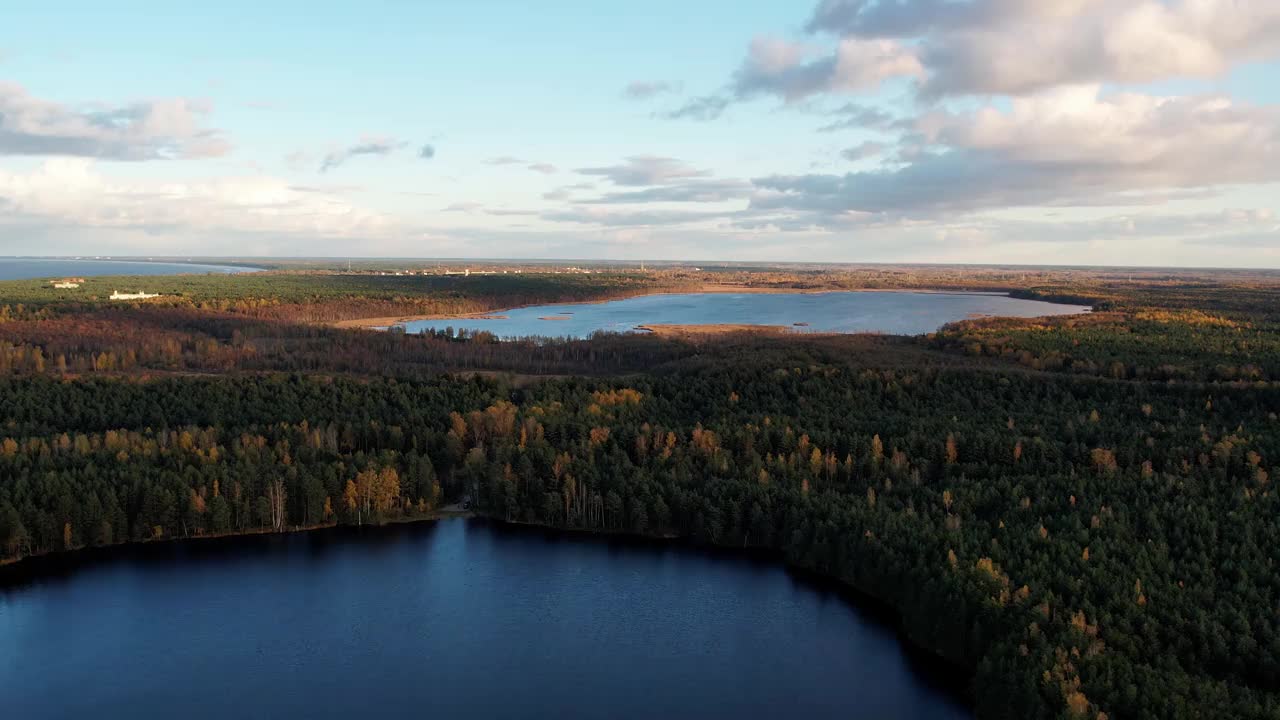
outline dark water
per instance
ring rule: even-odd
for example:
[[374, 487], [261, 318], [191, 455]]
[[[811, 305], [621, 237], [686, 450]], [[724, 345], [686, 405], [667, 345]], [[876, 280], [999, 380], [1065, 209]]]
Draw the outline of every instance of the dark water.
[[1087, 307], [1018, 299], [995, 294], [881, 292], [830, 292], [826, 293], [708, 293], [652, 295], [602, 303], [537, 306], [498, 312], [507, 319], [465, 319], [406, 322], [406, 331], [412, 333], [427, 328], [452, 328], [487, 331], [504, 338], [536, 336], [585, 338], [598, 331], [629, 332], [644, 324], [744, 324], [789, 326], [798, 331], [851, 333], [866, 332], [911, 335], [933, 332], [945, 324], [976, 316], [1034, 317], [1088, 312]]
[[43, 278], [109, 276], [128, 276], [252, 272], [255, 268], [224, 266], [189, 263], [99, 260], [9, 258], [0, 257], [0, 280]]
[[43, 718], [439, 717], [446, 718], [967, 718], [971, 715], [909, 658], [892, 630], [851, 606], [841, 595], [797, 579], [772, 563], [672, 546], [568, 537], [461, 519], [361, 533], [339, 532], [155, 545], [113, 551], [72, 571], [47, 571], [0, 591], [0, 717], [28, 720]]

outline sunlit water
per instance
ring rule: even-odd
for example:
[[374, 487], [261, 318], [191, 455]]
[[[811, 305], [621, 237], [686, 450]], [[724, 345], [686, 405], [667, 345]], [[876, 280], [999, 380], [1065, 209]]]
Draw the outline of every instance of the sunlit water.
[[893, 631], [834, 592], [797, 579], [774, 563], [679, 547], [508, 529], [479, 521], [451, 520], [362, 532], [332, 532], [165, 544], [110, 550], [79, 567], [46, 569], [0, 587], [0, 692], [4, 718], [326, 718], [347, 717], [534, 718], [912, 718], [934, 720], [968, 718], [971, 714], [911, 659]]
[[59, 259], [18, 258], [0, 258], [0, 280], [73, 277], [116, 276], [129, 276], [253, 272], [256, 268], [199, 264], [193, 263]]
[[1012, 298], [997, 294], [893, 292], [874, 291], [868, 292], [780, 293], [707, 293], [651, 295], [601, 303], [550, 305], [527, 307], [493, 313], [503, 319], [475, 319], [427, 320], [404, 323], [408, 333], [447, 328], [486, 331], [503, 338], [536, 336], [585, 338], [598, 331], [631, 332], [650, 324], [704, 325], [711, 324], [744, 324], [783, 326], [795, 331], [848, 333], [871, 332], [908, 335], [930, 333], [947, 323], [980, 316], [1034, 317], [1088, 312], [1087, 307]]

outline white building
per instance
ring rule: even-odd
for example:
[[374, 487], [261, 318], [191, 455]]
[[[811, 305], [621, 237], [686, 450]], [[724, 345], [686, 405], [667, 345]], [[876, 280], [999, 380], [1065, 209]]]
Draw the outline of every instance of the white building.
[[155, 293], [138, 292], [136, 293], [121, 293], [118, 291], [114, 291], [110, 297], [111, 300], [130, 300], [145, 299], [159, 297], [159, 294]]

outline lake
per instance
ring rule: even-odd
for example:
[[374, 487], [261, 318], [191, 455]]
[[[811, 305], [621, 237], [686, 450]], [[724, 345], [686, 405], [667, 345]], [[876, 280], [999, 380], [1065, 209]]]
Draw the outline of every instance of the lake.
[[864, 292], [780, 293], [704, 293], [651, 295], [600, 303], [545, 305], [494, 312], [505, 319], [468, 318], [444, 320], [422, 320], [403, 323], [407, 333], [446, 328], [486, 331], [502, 338], [538, 336], [584, 338], [596, 332], [632, 332], [647, 324], [746, 324], [786, 326], [798, 331], [846, 333], [871, 332], [911, 335], [933, 332], [945, 324], [977, 316], [1034, 317], [1088, 312], [1088, 307], [1013, 298], [1001, 294], [868, 291]]
[[366, 717], [531, 718], [915, 718], [927, 720], [970, 718], [971, 713], [931, 680], [936, 674], [910, 659], [893, 630], [831, 590], [797, 578], [772, 562], [674, 545], [574, 536], [462, 519], [370, 529], [153, 544], [102, 551], [92, 560], [50, 563], [0, 592], [0, 686], [5, 718], [182, 718]]
[[213, 265], [179, 262], [126, 261], [59, 258], [26, 258], [0, 257], [0, 280], [44, 278], [109, 276], [139, 276], [187, 274], [255, 272], [258, 268]]

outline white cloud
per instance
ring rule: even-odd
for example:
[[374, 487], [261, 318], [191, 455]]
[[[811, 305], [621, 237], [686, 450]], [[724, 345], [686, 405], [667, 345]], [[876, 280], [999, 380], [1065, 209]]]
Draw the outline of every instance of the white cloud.
[[334, 193], [321, 193], [294, 186], [283, 180], [264, 177], [242, 177], [200, 181], [128, 182], [105, 178], [90, 159], [50, 159], [28, 174], [0, 170], [0, 226], [43, 226], [122, 230], [183, 238], [219, 233], [281, 235], [296, 237], [362, 237], [391, 233], [398, 224], [385, 216], [356, 207]]
[[856, 162], [883, 155], [889, 146], [884, 143], [873, 141], [866, 141], [856, 146], [845, 149], [841, 152], [841, 156], [845, 159], [852, 162]]
[[661, 81], [633, 81], [627, 85], [624, 91], [624, 95], [628, 98], [635, 100], [642, 100], [651, 98], [663, 94], [672, 93], [677, 91], [677, 87], [669, 83]]
[[1072, 220], [1055, 217], [1042, 220], [1015, 219], [982, 214], [920, 220], [869, 213], [848, 212], [836, 217], [821, 213], [794, 213], [776, 218], [747, 214], [733, 226], [769, 235], [781, 235], [824, 247], [821, 256], [830, 259], [936, 262], [1051, 264], [1105, 263], [1131, 265], [1197, 266], [1256, 266], [1280, 260], [1280, 225], [1270, 209], [1240, 209], [1220, 212], [1121, 214], [1086, 220]]
[[899, 78], [924, 79], [925, 70], [913, 47], [891, 39], [845, 38], [832, 49], [762, 35], [751, 42], [747, 58], [735, 73], [727, 89], [717, 93], [694, 97], [674, 110], [659, 114], [668, 119], [690, 119], [704, 122], [718, 119], [733, 103], [763, 96], [776, 96], [791, 104], [825, 93], [861, 93], [874, 90], [887, 81]]
[[[320, 167], [320, 172], [327, 172], [340, 166], [354, 157], [363, 155], [386, 156], [407, 146], [407, 142], [391, 138], [379, 137], [365, 137], [355, 144], [329, 152], [324, 158]], [[431, 145], [425, 145], [419, 153], [421, 158], [429, 159], [435, 156], [435, 148]]]
[[582, 168], [577, 170], [579, 174], [605, 177], [615, 184], [622, 186], [648, 186], [664, 184], [677, 180], [709, 176], [709, 171], [695, 169], [676, 159], [656, 156], [633, 156], [626, 159], [625, 164], [605, 167]]
[[925, 135], [946, 145], [992, 152], [1023, 162], [1056, 166], [1123, 167], [1150, 176], [1158, 184], [1184, 186], [1268, 180], [1280, 171], [1273, 163], [1280, 151], [1280, 110], [1237, 104], [1224, 97], [1181, 98], [1124, 93], [1103, 97], [1097, 85], [1062, 88], [1045, 94], [1014, 100], [1009, 111], [987, 107], [971, 114], [939, 115], [924, 118], [919, 124]]
[[1027, 205], [1134, 204], [1135, 194], [1212, 188], [1225, 185], [1280, 181], [1280, 109], [1239, 104], [1222, 97], [1167, 98], [1135, 94], [1100, 96], [1098, 87], [1074, 87], [1014, 100], [1008, 110], [990, 106], [968, 113], [932, 113], [917, 120], [916, 131], [923, 150], [902, 167], [843, 175], [815, 175], [761, 178], [755, 182], [761, 190], [752, 204], [760, 208], [929, 214]]
[[655, 203], [719, 203], [747, 197], [751, 192], [752, 188], [751, 184], [740, 180], [724, 179], [696, 179], [690, 181], [652, 187], [634, 191], [607, 193], [599, 197], [581, 201], [585, 204], [632, 204]]
[[845, 130], [865, 130], [883, 132], [892, 131], [900, 121], [892, 114], [881, 108], [857, 103], [847, 103], [841, 107], [824, 114], [837, 119], [819, 128], [819, 132], [835, 132]]
[[725, 213], [713, 211], [667, 210], [615, 210], [598, 207], [576, 207], [566, 210], [543, 213], [542, 218], [552, 222], [590, 224], [612, 227], [642, 227], [676, 225], [721, 219], [725, 219]]
[[530, 162], [515, 156], [498, 156], [485, 161], [486, 165], [496, 166], [503, 167], [501, 166], [523, 165], [526, 169], [530, 171], [548, 175], [557, 173], [560, 170], [555, 165], [543, 162]]
[[97, 104], [74, 107], [34, 97], [16, 83], [0, 82], [0, 155], [75, 156], [128, 161], [212, 157], [226, 154], [231, 148], [219, 131], [204, 127], [203, 123], [212, 108], [205, 102], [181, 98], [148, 101], [116, 106]]
[[694, 97], [676, 109], [660, 114], [667, 119], [680, 120], [684, 119], [707, 122], [719, 118], [733, 101], [729, 98], [717, 95]]
[[761, 94], [772, 94], [792, 102], [820, 93], [861, 91], [875, 88], [885, 81], [897, 77], [923, 78], [924, 69], [914, 50], [894, 40], [850, 38], [842, 40], [833, 53], [813, 57], [814, 53], [806, 46], [774, 38], [763, 37], [753, 40], [746, 61], [735, 77], [733, 88], [737, 97], [746, 98]]
[[1090, 83], [1142, 84], [1174, 78], [1219, 76], [1236, 63], [1280, 55], [1280, 3], [1269, 0], [974, 0], [965, 3], [948, 0], [822, 0], [813, 14], [809, 29], [863, 39], [912, 39], [927, 73], [926, 92], [936, 95], [1035, 93], [1058, 85]]
[[514, 256], [715, 258], [728, 256], [783, 261], [801, 256], [837, 261], [965, 260], [969, 261], [1078, 262], [1085, 256], [1113, 262], [1236, 265], [1279, 259], [1280, 224], [1273, 209], [1262, 208], [1183, 214], [1118, 214], [1087, 221], [1048, 220], [1037, 222], [977, 215], [916, 220], [880, 213], [780, 210], [723, 211], [578, 205], [539, 216], [542, 227], [460, 226], [491, 216], [526, 216], [529, 211], [459, 205], [458, 213], [447, 216], [456, 226], [431, 227], [421, 223], [404, 223], [357, 206], [342, 196], [344, 188], [298, 188], [273, 178], [249, 177], [183, 182], [125, 182], [104, 177], [96, 163], [82, 159], [54, 159], [29, 173], [0, 171], [0, 251], [15, 253], [129, 253], [271, 255], [352, 255], [508, 257]]

